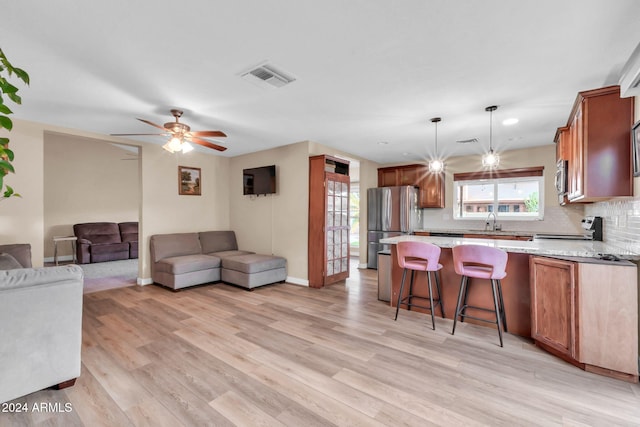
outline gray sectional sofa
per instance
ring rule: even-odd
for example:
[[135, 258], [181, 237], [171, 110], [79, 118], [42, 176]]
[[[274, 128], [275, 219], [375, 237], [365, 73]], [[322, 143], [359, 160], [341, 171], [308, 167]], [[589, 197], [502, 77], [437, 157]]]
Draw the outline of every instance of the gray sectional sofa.
[[154, 282], [175, 290], [190, 286], [214, 282], [223, 281], [249, 289], [277, 282], [283, 282], [286, 278], [286, 259], [277, 256], [256, 254], [252, 252], [238, 249], [234, 231], [207, 231], [202, 232], [153, 235], [150, 240], [151, 274]]

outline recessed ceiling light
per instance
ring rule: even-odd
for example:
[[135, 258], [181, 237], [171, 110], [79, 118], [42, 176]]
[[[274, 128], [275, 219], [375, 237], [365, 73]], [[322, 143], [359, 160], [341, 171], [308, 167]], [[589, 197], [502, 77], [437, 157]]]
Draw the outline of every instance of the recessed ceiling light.
[[519, 119], [515, 118], [507, 118], [509, 119], [505, 119], [502, 123], [504, 126], [508, 126], [513, 125], [519, 122]]

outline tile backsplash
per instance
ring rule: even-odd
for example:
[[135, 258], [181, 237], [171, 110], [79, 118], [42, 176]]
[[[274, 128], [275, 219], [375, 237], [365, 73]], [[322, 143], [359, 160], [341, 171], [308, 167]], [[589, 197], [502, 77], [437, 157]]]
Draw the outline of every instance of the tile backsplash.
[[[544, 219], [539, 221], [501, 221], [498, 213], [498, 223], [501, 224], [504, 231], [524, 231], [536, 233], [582, 233], [581, 221], [585, 214], [583, 204], [578, 205], [558, 206], [545, 206], [545, 212]], [[456, 220], [452, 219], [451, 209], [437, 210], [423, 209], [423, 228], [427, 230], [435, 229], [450, 230], [467, 229], [480, 230], [484, 228], [484, 221], [472, 220]]]
[[638, 252], [640, 252], [640, 197], [634, 197], [590, 204], [585, 206], [585, 215], [590, 216], [599, 216], [603, 217], [603, 240], [610, 244]]

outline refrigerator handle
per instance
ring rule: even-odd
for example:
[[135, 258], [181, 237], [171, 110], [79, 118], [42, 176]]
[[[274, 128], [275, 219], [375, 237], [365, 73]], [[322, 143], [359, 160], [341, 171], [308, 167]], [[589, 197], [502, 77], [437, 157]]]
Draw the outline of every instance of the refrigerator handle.
[[400, 218], [401, 232], [406, 233], [410, 232], [410, 225], [411, 221], [410, 217], [411, 213], [410, 204], [410, 187], [404, 187], [400, 193]]
[[382, 195], [381, 200], [382, 198], [381, 211], [382, 213], [381, 218], [382, 226], [382, 230], [388, 231], [391, 227], [392, 207], [392, 201], [390, 189], [386, 188], [382, 190]]

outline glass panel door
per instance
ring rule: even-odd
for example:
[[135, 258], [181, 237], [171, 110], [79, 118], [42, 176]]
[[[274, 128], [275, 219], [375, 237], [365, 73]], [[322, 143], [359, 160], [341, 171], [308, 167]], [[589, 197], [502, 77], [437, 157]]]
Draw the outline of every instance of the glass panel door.
[[326, 189], [327, 187], [326, 238], [326, 283], [331, 283], [348, 277], [349, 267], [349, 179], [348, 175], [333, 174], [331, 173], [327, 175]]

